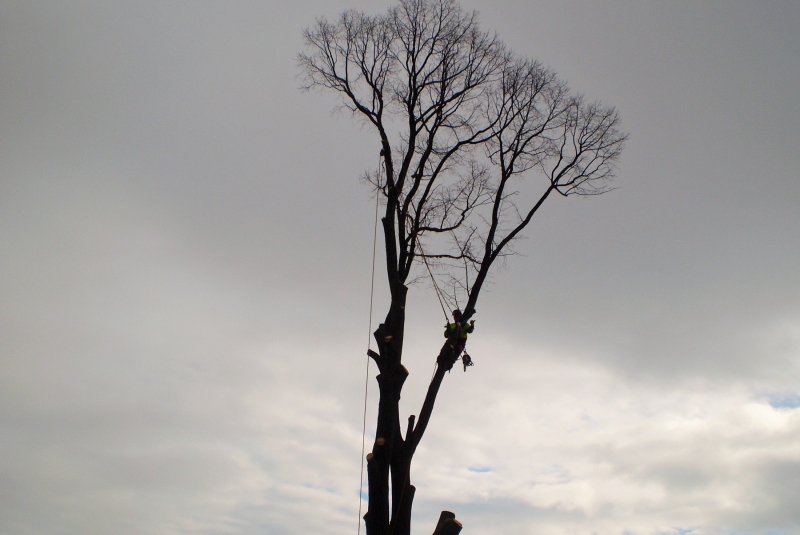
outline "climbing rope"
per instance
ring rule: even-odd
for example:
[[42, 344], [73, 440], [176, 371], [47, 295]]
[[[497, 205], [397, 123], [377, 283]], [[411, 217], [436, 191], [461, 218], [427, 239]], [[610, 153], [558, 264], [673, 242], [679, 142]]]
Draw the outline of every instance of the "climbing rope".
[[419, 247], [421, 255], [428, 271], [434, 287], [438, 300], [446, 321], [449, 325], [449, 318], [446, 310], [441, 296], [441, 292], [427, 260], [427, 257], [423, 249], [421, 241], [417, 236], [416, 241], [418, 247]]
[[[360, 535], [361, 525], [362, 497], [365, 450], [366, 421], [367, 409], [370, 359], [367, 354], [367, 360], [365, 382], [364, 407], [363, 411], [362, 434], [361, 467], [360, 475], [359, 498], [358, 527], [358, 534]], [[376, 202], [373, 243], [372, 262], [371, 284], [369, 314], [369, 324], [367, 338], [367, 348], [369, 351], [372, 331], [371, 327], [373, 314], [373, 305], [377, 235], [379, 204], [380, 197], [378, 191], [376, 191]], [[381, 157], [379, 157], [378, 173], [380, 176], [381, 162]]]

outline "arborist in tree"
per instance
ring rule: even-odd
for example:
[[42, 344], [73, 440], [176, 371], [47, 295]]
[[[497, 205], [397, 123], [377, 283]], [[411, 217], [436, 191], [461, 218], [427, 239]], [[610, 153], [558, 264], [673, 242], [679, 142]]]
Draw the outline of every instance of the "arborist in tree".
[[465, 347], [468, 335], [474, 331], [474, 325], [475, 321], [471, 320], [467, 325], [461, 322], [462, 315], [461, 310], [457, 309], [452, 312], [454, 323], [448, 323], [445, 330], [444, 335], [448, 340], [454, 351], [454, 355], [458, 356], [463, 351]]

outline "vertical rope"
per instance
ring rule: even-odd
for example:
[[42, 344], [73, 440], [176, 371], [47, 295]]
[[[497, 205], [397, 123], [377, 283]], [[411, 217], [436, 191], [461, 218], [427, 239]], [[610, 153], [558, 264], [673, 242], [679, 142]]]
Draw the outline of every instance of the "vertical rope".
[[[365, 381], [365, 388], [362, 431], [361, 467], [359, 493], [358, 530], [358, 534], [360, 535], [362, 520], [361, 512], [363, 503], [362, 497], [365, 450], [366, 418], [367, 410], [370, 359], [367, 354], [367, 361]], [[376, 201], [373, 244], [372, 263], [371, 284], [369, 314], [369, 324], [367, 338], [367, 349], [370, 349], [370, 342], [372, 333], [371, 328], [373, 313], [373, 305], [376, 251], [379, 205], [379, 192], [376, 191]], [[379, 160], [378, 173], [380, 173], [380, 158]]]

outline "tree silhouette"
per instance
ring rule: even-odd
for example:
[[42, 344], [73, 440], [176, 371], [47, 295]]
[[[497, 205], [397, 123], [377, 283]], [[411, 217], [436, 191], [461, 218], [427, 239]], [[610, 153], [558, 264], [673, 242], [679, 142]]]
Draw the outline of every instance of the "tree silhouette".
[[594, 195], [607, 192], [627, 135], [620, 131], [618, 111], [584, 99], [539, 62], [514, 55], [496, 36], [479, 29], [476, 12], [465, 12], [454, 0], [402, 0], [383, 14], [375, 16], [348, 10], [333, 22], [321, 18], [304, 32], [306, 51], [298, 56], [307, 89], [320, 88], [340, 94], [341, 105], [373, 128], [380, 146], [381, 165], [364, 176], [386, 204], [382, 219], [387, 280], [392, 300], [384, 320], [374, 333], [378, 351], [368, 351], [378, 366], [379, 402], [375, 441], [367, 459], [369, 495], [365, 518], [367, 535], [408, 535], [415, 488], [411, 483], [410, 464], [429, 422], [441, 382], [462, 352], [457, 340], [448, 340], [437, 355], [437, 366], [418, 417], [409, 416], [406, 431], [402, 434], [398, 404], [407, 373], [402, 357], [408, 283], [429, 273], [443, 300], [449, 304], [465, 303], [461, 325], [474, 316], [478, 297], [496, 260], [513, 253], [514, 244], [549, 195]]

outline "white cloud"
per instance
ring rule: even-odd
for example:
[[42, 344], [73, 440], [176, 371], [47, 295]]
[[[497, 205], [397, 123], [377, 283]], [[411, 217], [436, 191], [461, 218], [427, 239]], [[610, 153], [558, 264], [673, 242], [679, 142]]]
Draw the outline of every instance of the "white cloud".
[[[770, 407], [753, 389], [737, 385], [723, 386], [702, 382], [677, 384], [666, 387], [632, 383], [599, 367], [575, 366], [556, 357], [505, 347], [502, 358], [480, 360], [467, 374], [479, 374], [493, 389], [470, 384], [469, 391], [448, 392], [437, 410], [441, 425], [430, 431], [412, 469], [421, 494], [432, 494], [435, 501], [449, 501], [454, 511], [468, 518], [473, 508], [494, 507], [486, 504], [515, 503], [519, 514], [541, 533], [617, 533], [624, 530], [634, 533], [668, 533], [675, 529], [694, 529], [696, 533], [750, 533], [769, 528], [788, 533], [796, 524], [794, 509], [787, 502], [786, 482], [775, 481], [779, 465], [791, 474], [800, 464], [800, 411]], [[473, 529], [488, 533], [501, 533], [509, 525], [493, 516], [489, 524], [479, 514]], [[458, 374], [450, 379], [464, 389], [467, 379]], [[503, 346], [501, 341], [480, 339], [490, 347]], [[469, 471], [473, 466], [486, 467], [487, 471]]]

